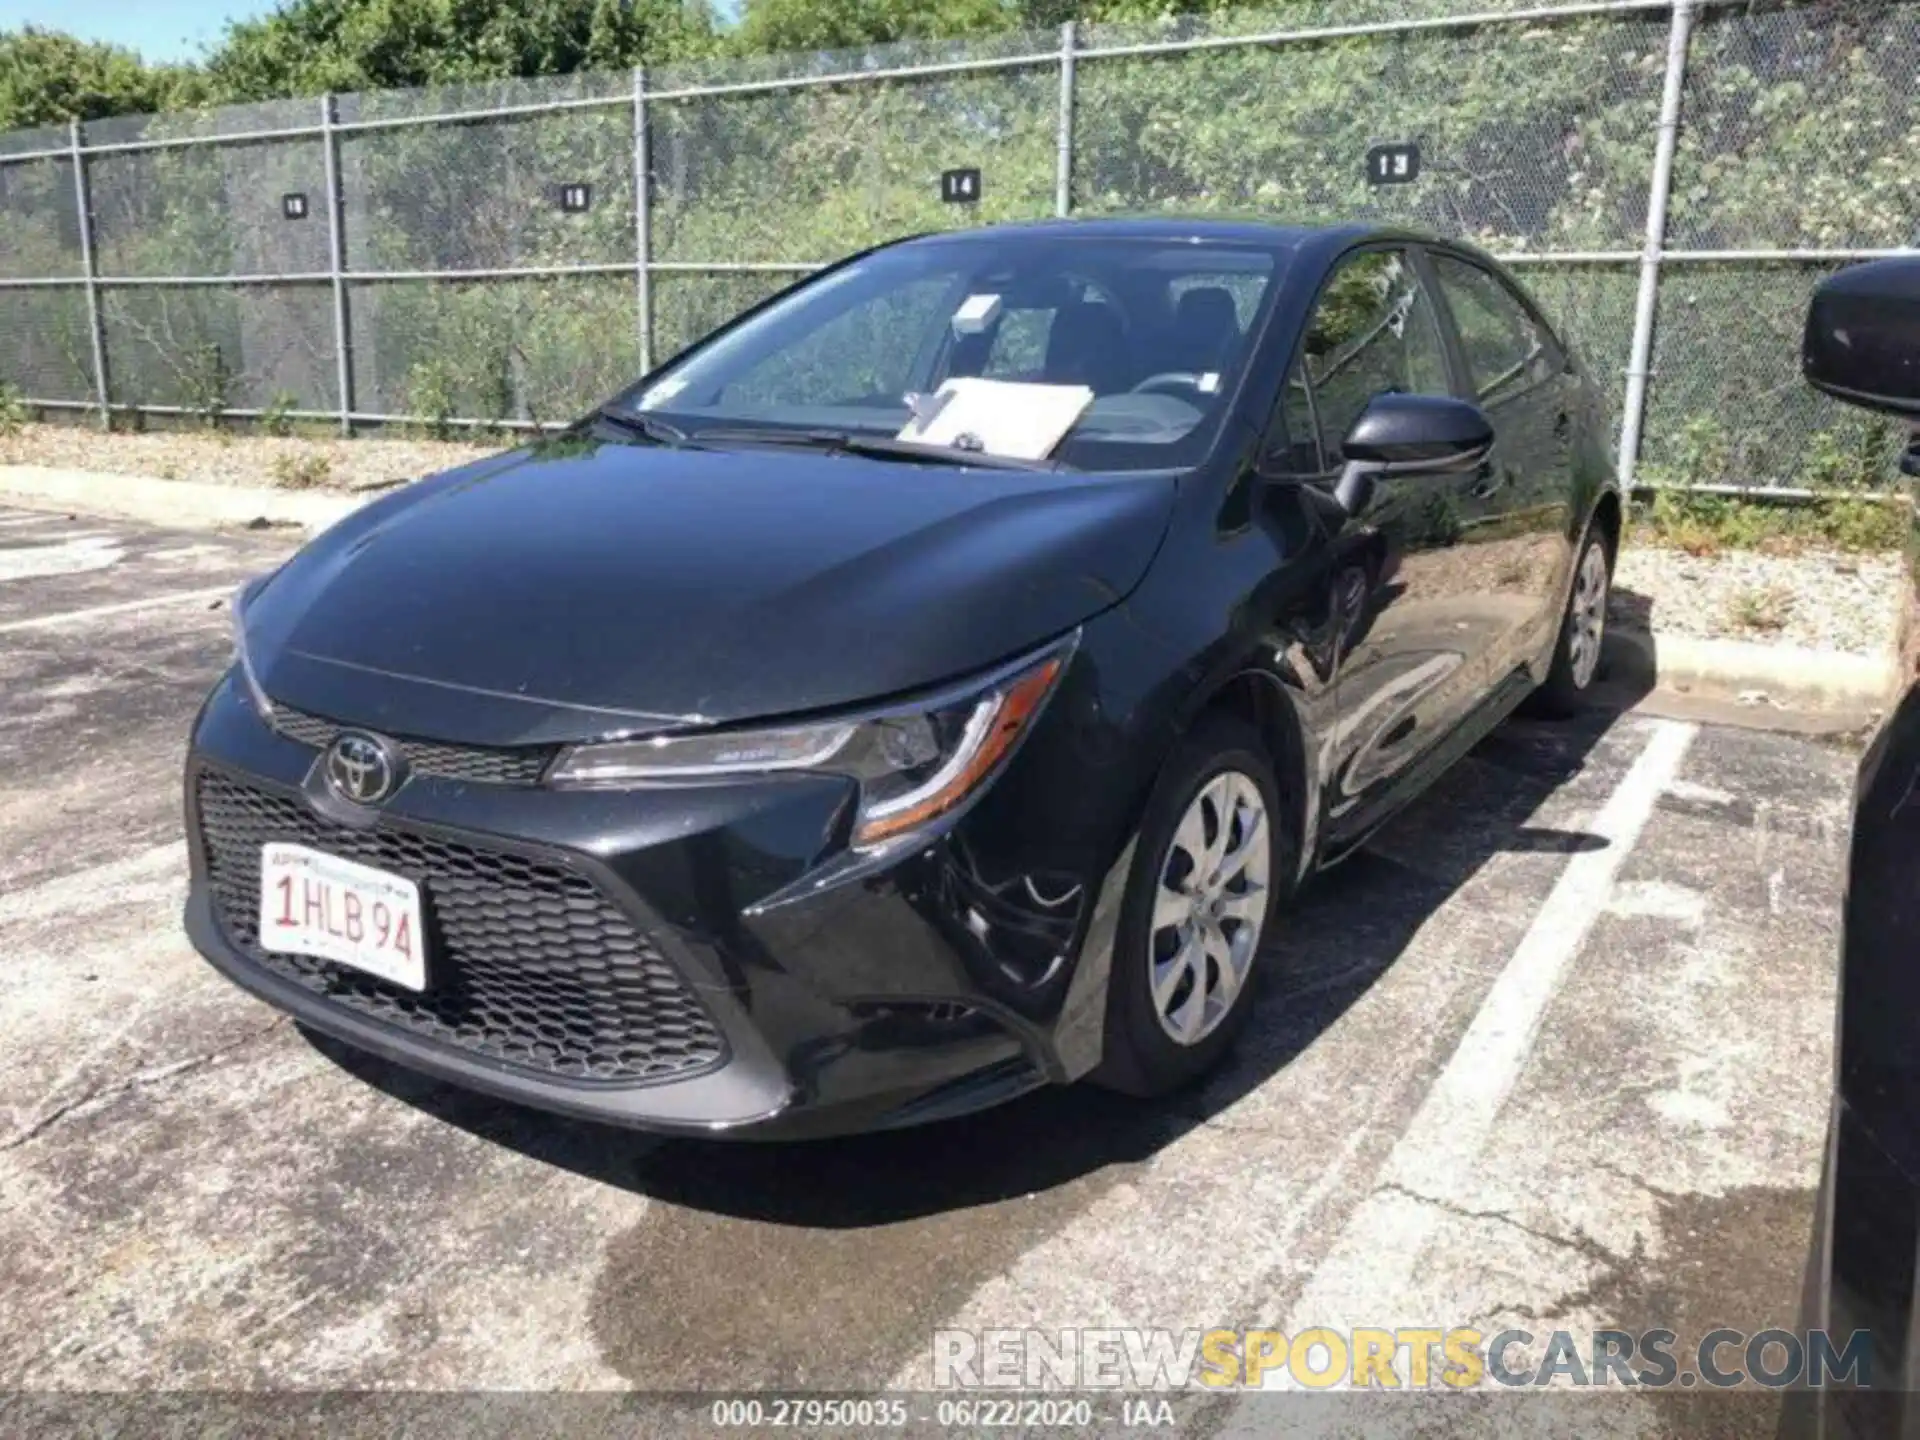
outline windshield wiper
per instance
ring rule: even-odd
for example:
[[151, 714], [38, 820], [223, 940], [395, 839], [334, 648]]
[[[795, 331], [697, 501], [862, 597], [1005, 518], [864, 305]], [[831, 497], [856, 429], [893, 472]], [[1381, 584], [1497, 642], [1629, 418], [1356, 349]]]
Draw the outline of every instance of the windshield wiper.
[[745, 428], [701, 428], [696, 443], [717, 443], [782, 445], [879, 459], [917, 461], [961, 467], [1050, 473], [1064, 468], [1056, 461], [1027, 459], [903, 440], [892, 437], [831, 430], [796, 430]]
[[603, 408], [597, 412], [597, 418], [654, 443], [675, 446], [690, 444], [690, 436], [683, 430], [667, 422], [638, 412]]

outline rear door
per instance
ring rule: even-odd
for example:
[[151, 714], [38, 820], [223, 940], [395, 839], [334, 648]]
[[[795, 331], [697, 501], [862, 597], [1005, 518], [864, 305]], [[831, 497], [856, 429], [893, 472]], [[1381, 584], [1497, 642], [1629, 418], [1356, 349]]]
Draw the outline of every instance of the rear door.
[[[1382, 477], [1370, 508], [1336, 535], [1335, 604], [1341, 615], [1336, 687], [1337, 718], [1325, 771], [1337, 778], [1328, 796], [1330, 841], [1367, 826], [1410, 766], [1452, 732], [1485, 691], [1486, 630], [1472, 623], [1477, 601], [1471, 577], [1461, 572], [1455, 560], [1473, 474]], [[1328, 484], [1341, 466], [1343, 438], [1370, 399], [1385, 392], [1450, 395], [1456, 384], [1432, 294], [1411, 249], [1392, 245], [1364, 248], [1341, 258], [1322, 289], [1302, 342], [1305, 394]]]
[[1495, 447], [1464, 497], [1461, 562], [1483, 599], [1483, 621], [1496, 627], [1497, 664], [1511, 670], [1540, 654], [1557, 625], [1571, 554], [1576, 484], [1573, 439], [1579, 386], [1553, 333], [1503, 276], [1464, 255], [1437, 249], [1428, 252], [1443, 311], [1458, 345], [1463, 395], [1479, 404], [1494, 427]]

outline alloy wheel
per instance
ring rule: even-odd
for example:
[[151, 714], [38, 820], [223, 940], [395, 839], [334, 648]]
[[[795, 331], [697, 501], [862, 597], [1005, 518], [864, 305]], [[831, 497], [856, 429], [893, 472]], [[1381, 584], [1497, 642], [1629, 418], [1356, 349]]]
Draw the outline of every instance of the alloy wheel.
[[1570, 672], [1575, 687], [1584, 690], [1591, 682], [1596, 672], [1604, 636], [1608, 590], [1608, 573], [1604, 546], [1598, 542], [1589, 544], [1584, 553], [1577, 573], [1568, 616]]
[[1255, 780], [1240, 771], [1226, 770], [1211, 777], [1185, 810], [1160, 865], [1149, 939], [1149, 993], [1161, 1029], [1178, 1045], [1196, 1046], [1217, 1028], [1233, 1009], [1251, 971], [1267, 911], [1271, 840], [1266, 803]]

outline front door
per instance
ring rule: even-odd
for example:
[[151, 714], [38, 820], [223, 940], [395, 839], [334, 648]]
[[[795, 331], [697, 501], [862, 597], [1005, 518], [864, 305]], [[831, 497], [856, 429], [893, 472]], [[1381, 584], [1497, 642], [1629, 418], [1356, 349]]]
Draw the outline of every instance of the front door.
[[[1327, 838], [1334, 843], [1368, 826], [1408, 768], [1451, 733], [1487, 690], [1491, 633], [1480, 613], [1475, 579], [1457, 564], [1473, 474], [1386, 477], [1378, 482], [1371, 506], [1336, 536], [1335, 600], [1343, 631], [1336, 684], [1337, 719], [1323, 773], [1333, 777], [1328, 796]], [[1338, 473], [1344, 437], [1369, 400], [1384, 392], [1451, 394], [1452, 376], [1433, 299], [1409, 252], [1396, 246], [1361, 250], [1341, 260], [1320, 294], [1302, 346], [1308, 393], [1328, 478]]]

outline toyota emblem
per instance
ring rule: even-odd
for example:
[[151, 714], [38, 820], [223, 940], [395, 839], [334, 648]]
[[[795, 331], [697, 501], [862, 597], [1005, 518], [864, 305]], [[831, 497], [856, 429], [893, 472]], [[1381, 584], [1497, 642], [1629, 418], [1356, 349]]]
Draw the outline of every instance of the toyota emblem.
[[374, 805], [385, 799], [396, 787], [398, 765], [390, 747], [378, 738], [358, 732], [344, 732], [334, 740], [327, 753], [325, 765], [327, 779], [332, 788], [344, 798], [362, 805]]

